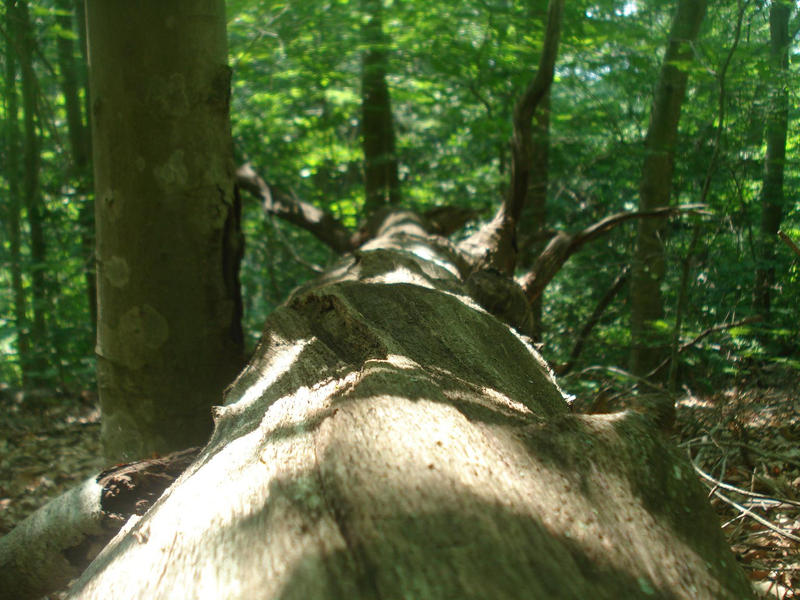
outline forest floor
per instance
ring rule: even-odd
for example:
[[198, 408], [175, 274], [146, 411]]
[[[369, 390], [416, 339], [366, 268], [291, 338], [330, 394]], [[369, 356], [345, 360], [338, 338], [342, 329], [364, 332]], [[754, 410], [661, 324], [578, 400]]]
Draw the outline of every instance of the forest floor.
[[702, 482], [708, 488], [710, 500], [721, 521], [723, 530], [734, 553], [755, 587], [766, 598], [785, 599], [800, 598], [800, 378], [796, 371], [772, 378], [771, 386], [751, 387], [733, 387], [714, 394], [698, 395], [687, 392], [678, 402], [675, 442], [688, 453]]
[[[765, 598], [788, 599], [800, 597], [800, 382], [796, 371], [793, 376], [780, 378], [760, 387], [732, 387], [718, 393], [699, 395], [687, 391], [679, 401], [675, 440], [687, 453], [694, 464], [700, 479], [709, 489], [709, 497], [722, 522], [723, 530], [736, 556], [756, 588]], [[52, 498], [101, 470], [99, 412], [94, 404], [66, 399], [31, 413], [24, 410], [24, 402], [12, 403], [0, 428], [0, 536], [5, 534], [19, 521]]]

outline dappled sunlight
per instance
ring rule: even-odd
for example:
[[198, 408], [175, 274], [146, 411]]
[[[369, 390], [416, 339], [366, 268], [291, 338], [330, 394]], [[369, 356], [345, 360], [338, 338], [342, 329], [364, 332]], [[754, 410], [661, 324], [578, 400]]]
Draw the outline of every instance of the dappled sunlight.
[[258, 378], [247, 387], [240, 398], [232, 398], [227, 410], [237, 412], [245, 409], [262, 396], [277, 379], [285, 374], [289, 370], [306, 347], [311, 343], [312, 339], [286, 340], [282, 338], [275, 332], [270, 332], [270, 336], [262, 339], [260, 343], [269, 348], [267, 352], [268, 360], [261, 363], [258, 372]]
[[404, 245], [404, 250], [413, 254], [427, 263], [432, 263], [437, 265], [448, 271], [456, 277], [461, 277], [457, 270], [453, 265], [451, 260], [445, 260], [427, 243], [422, 243], [408, 243]]
[[[366, 397], [344, 407], [322, 428], [331, 427], [337, 434], [321, 435], [321, 469], [335, 490], [348, 498], [346, 505], [359, 508], [351, 516], [360, 531], [373, 532], [374, 539], [361, 538], [361, 544], [378, 544], [383, 531], [405, 515], [424, 523], [428, 516], [451, 510], [465, 523], [499, 518], [495, 510], [522, 529], [504, 531], [509, 548], [531, 552], [522, 540], [528, 535], [542, 536], [540, 544], [556, 554], [583, 555], [599, 570], [625, 567], [631, 579], [646, 587], [672, 589], [678, 581], [692, 580], [698, 587], [714, 585], [705, 572], [707, 567], [695, 550], [683, 543], [669, 524], [651, 513], [638, 496], [624, 464], [615, 469], [611, 458], [625, 446], [613, 427], [620, 417], [583, 420], [584, 428], [569, 435], [585, 438], [585, 446], [591, 453], [568, 467], [539, 454], [523, 438], [550, 437], [544, 428], [527, 430], [524, 420], [512, 426], [478, 422], [465, 423], [465, 415], [444, 403], [394, 395]], [[357, 424], [369, 419], [369, 435], [363, 435]], [[603, 464], [603, 469], [591, 466], [594, 459]], [[692, 477], [689, 470], [680, 477]], [[491, 516], [484, 515], [489, 506]]]
[[371, 278], [365, 281], [372, 281], [378, 283], [392, 284], [397, 283], [402, 283], [416, 285], [423, 287], [430, 288], [434, 288], [429, 279], [420, 273], [415, 273], [401, 265], [396, 265], [393, 269], [382, 274]]
[[[159, 501], [164, 505], [132, 525], [133, 535], [122, 542], [129, 545], [123, 562], [120, 558], [107, 568], [148, 572], [154, 560], [165, 554], [169, 556], [171, 587], [184, 590], [192, 597], [210, 599], [277, 595], [298, 564], [320, 547], [343, 548], [345, 543], [336, 541], [336, 529], [329, 519], [317, 522], [317, 527], [307, 538], [297, 530], [306, 526], [310, 515], [315, 520], [324, 508], [315, 473], [302, 470], [315, 463], [313, 441], [304, 423], [326, 412], [327, 399], [341, 383], [331, 381], [313, 389], [303, 387], [273, 403], [266, 411], [260, 426], [198, 461], [202, 467], [184, 475], [177, 486], [170, 488]], [[236, 561], [219, 562], [228, 548], [248, 548]], [[294, 436], [272, 435], [275, 430], [294, 430]], [[163, 582], [153, 582], [152, 597], [156, 597]], [[126, 597], [125, 589], [113, 590], [113, 583], [109, 589], [116, 592], [113, 597]], [[172, 552], [178, 546], [190, 549], [185, 553]], [[262, 574], [258, 579], [249, 576], [254, 570]], [[271, 544], [263, 543], [266, 536], [271, 538]], [[205, 523], [205, 527], [197, 528], [196, 523]], [[209, 553], [200, 549], [217, 548]], [[252, 587], [261, 585], [256, 594]]]
[[489, 399], [493, 402], [517, 412], [525, 414], [533, 414], [530, 408], [519, 402], [514, 401], [507, 396], [489, 387], [482, 386], [480, 389], [480, 395]]
[[[460, 563], [489, 571], [524, 564], [499, 585], [530, 586], [532, 597], [556, 597], [538, 573], [559, 570], [563, 597], [579, 597], [599, 581], [623, 597], [637, 597], [679, 587], [698, 590], [699, 596], [722, 597], [718, 579], [670, 521], [641, 496], [641, 486], [672, 495], [672, 478], [686, 486], [692, 473], [679, 467], [646, 483], [639, 480], [656, 460], [651, 447], [632, 450], [625, 429], [626, 415], [564, 416], [543, 422], [527, 407], [495, 389], [462, 381], [453, 373], [423, 367], [406, 356], [389, 353], [385, 359], [368, 359], [360, 369], [299, 387], [273, 401], [266, 392], [248, 400], [264, 410], [256, 427], [218, 449], [210, 448], [159, 501], [160, 506], [131, 527], [134, 533], [120, 542], [130, 547], [89, 586], [99, 585], [123, 598], [126, 591], [114, 588], [118, 571], [150, 572], [164, 556], [169, 567], [145, 592], [157, 597], [156, 589], [179, 589], [192, 598], [259, 597], [325, 597], [339, 582], [357, 578], [359, 555], [393, 567], [375, 572], [378, 589], [395, 589], [411, 577], [424, 589], [453, 585]], [[307, 342], [286, 345], [284, 355], [297, 357]], [[420, 555], [438, 556], [436, 561], [419, 562]], [[235, 551], [236, 561], [222, 559]]]

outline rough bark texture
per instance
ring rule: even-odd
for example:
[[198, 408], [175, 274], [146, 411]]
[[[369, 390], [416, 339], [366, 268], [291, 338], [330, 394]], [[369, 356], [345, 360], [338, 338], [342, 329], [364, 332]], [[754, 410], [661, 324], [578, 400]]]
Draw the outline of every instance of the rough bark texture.
[[0, 539], [0, 600], [33, 600], [65, 586], [82, 572], [121, 527], [131, 515], [142, 515], [188, 465], [197, 453], [198, 448], [172, 454], [162, 459], [154, 459], [112, 467], [49, 502], [19, 524], [7, 535]]
[[686, 458], [662, 441], [647, 417], [632, 412], [591, 416], [572, 414], [537, 353], [526, 341], [470, 300], [457, 256], [445, 239], [429, 237], [413, 215], [394, 215], [370, 242], [332, 268], [324, 277], [300, 289], [269, 318], [253, 360], [227, 392], [225, 405], [216, 411], [214, 436], [195, 462], [141, 520], [131, 520], [71, 589], [71, 598], [296, 598], [300, 599], [451, 598], [743, 599], [751, 597], [748, 585], [721, 536], [717, 522]]
[[770, 45], [771, 87], [769, 94], [769, 109], [766, 126], [766, 151], [761, 199], [762, 206], [758, 252], [759, 263], [756, 274], [753, 306], [765, 316], [769, 314], [771, 293], [775, 280], [774, 262], [778, 231], [785, 211], [784, 190], [783, 192], [787, 136], [789, 119], [788, 73], [790, 40], [789, 33], [790, 3], [775, 1], [770, 5]]
[[109, 458], [136, 458], [203, 443], [212, 429], [210, 407], [218, 402], [222, 391], [241, 367], [240, 299], [237, 278], [241, 248], [229, 121], [229, 69], [226, 63], [225, 13], [223, 0], [192, 0], [127, 2], [122, 0], [91, 0], [87, 4], [96, 196], [99, 316], [97, 354], [104, 449]]
[[[669, 206], [679, 119], [688, 79], [685, 65], [693, 60], [692, 44], [697, 37], [706, 11], [706, 0], [679, 0], [672, 24], [668, 43], [654, 95], [649, 127], [645, 144], [645, 156], [640, 187], [640, 210], [647, 211]], [[664, 317], [661, 291], [660, 287], [665, 274], [664, 241], [666, 230], [664, 220], [641, 220], [638, 226], [637, 246], [633, 257], [630, 288], [631, 308], [631, 343], [630, 370], [637, 375], [647, 375], [668, 353], [669, 337], [655, 323]]]
[[383, 0], [362, 0], [362, 36], [365, 47], [362, 59], [361, 86], [362, 102], [362, 119], [361, 123], [363, 140], [366, 213], [370, 214], [381, 207], [390, 204], [398, 204], [400, 200], [400, 192], [394, 130], [389, 89], [387, 84], [388, 58], [388, 40], [382, 25]]

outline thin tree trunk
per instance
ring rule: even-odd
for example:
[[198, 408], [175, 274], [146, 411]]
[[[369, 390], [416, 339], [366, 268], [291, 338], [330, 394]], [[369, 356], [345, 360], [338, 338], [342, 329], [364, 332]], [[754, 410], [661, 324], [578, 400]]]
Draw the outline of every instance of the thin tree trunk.
[[400, 203], [400, 193], [394, 129], [392, 117], [390, 94], [386, 79], [388, 68], [388, 40], [383, 30], [382, 17], [382, 0], [363, 0], [362, 4], [364, 12], [363, 17], [362, 34], [365, 48], [362, 60], [362, 126], [365, 181], [366, 211], [369, 215], [382, 206]]
[[771, 86], [766, 127], [766, 151], [761, 199], [762, 208], [758, 249], [758, 264], [755, 277], [754, 306], [763, 316], [768, 317], [770, 310], [771, 291], [775, 278], [774, 260], [777, 235], [784, 213], [784, 173], [789, 116], [788, 85], [786, 80], [788, 68], [789, 39], [789, 21], [791, 6], [787, 3], [772, 1], [770, 9], [770, 50]]
[[241, 299], [238, 278], [241, 245], [238, 197], [235, 193], [229, 113], [230, 70], [227, 63], [224, 0], [144, 0], [135, 4], [124, 0], [90, 0], [87, 4], [90, 51], [96, 203], [99, 313], [97, 354], [104, 451], [109, 458], [134, 458], [202, 444], [211, 431], [211, 406], [220, 402], [222, 391], [242, 366]]
[[[668, 206], [670, 202], [675, 150], [680, 114], [688, 79], [688, 72], [681, 66], [693, 60], [692, 45], [696, 39], [706, 11], [706, 0], [679, 0], [672, 24], [668, 43], [655, 91], [649, 127], [645, 143], [645, 156], [640, 187], [640, 210], [648, 211]], [[630, 294], [631, 300], [631, 342], [630, 369], [634, 374], [643, 375], [649, 372], [661, 361], [668, 351], [669, 337], [657, 323], [664, 315], [661, 287], [665, 272], [665, 258], [664, 245], [667, 223], [659, 218], [639, 221], [636, 248], [632, 263]]]
[[26, 0], [18, 0], [19, 54], [21, 71], [24, 120], [23, 159], [24, 170], [23, 181], [23, 197], [30, 237], [30, 264], [33, 319], [30, 333], [31, 351], [30, 384], [41, 385], [47, 377], [49, 352], [46, 318], [48, 299], [46, 273], [47, 254], [44, 229], [45, 209], [42, 199], [39, 180], [41, 161], [38, 131], [37, 83], [33, 65], [35, 40]]
[[669, 394], [673, 394], [677, 392], [680, 345], [682, 325], [688, 302], [689, 278], [693, 265], [697, 245], [700, 239], [701, 233], [700, 227], [696, 225], [682, 266], [680, 283], [678, 293], [678, 301], [675, 314], [675, 321], [667, 381]]
[[16, 66], [17, 46], [16, 33], [19, 29], [16, 0], [7, 0], [5, 15], [6, 44], [5, 73], [5, 87], [4, 94], [6, 102], [5, 113], [5, 173], [8, 183], [8, 207], [5, 220], [9, 239], [11, 280], [14, 302], [14, 314], [17, 337], [17, 354], [23, 386], [29, 384], [28, 372], [31, 365], [30, 349], [28, 335], [27, 301], [23, 283], [22, 261], [21, 218], [22, 197], [19, 127], [19, 100], [16, 86], [17, 70]]
[[[58, 39], [58, 59], [72, 159], [72, 175], [75, 182], [78, 200], [81, 204], [78, 220], [80, 225], [81, 246], [84, 256], [84, 275], [87, 291], [87, 299], [92, 328], [92, 341], [96, 338], [97, 294], [94, 252], [94, 208], [90, 193], [91, 185], [90, 152], [90, 132], [84, 117], [85, 112], [80, 96], [81, 88], [84, 88], [85, 71], [81, 62], [82, 58], [76, 58], [74, 40], [61, 35]], [[75, 23], [72, 12], [78, 12], [78, 3], [73, 0], [57, 0], [56, 5], [60, 12], [57, 18], [61, 28], [66, 31], [75, 31]], [[80, 30], [86, 28], [78, 25], [78, 39], [81, 40]], [[75, 19], [80, 18], [81, 14], [76, 14]]]
[[581, 329], [566, 364], [554, 370], [561, 376], [572, 371], [585, 346], [587, 340], [599, 321], [614, 299], [618, 295], [622, 288], [627, 283], [629, 276], [629, 269], [626, 265], [616, 278], [610, 287], [604, 294], [598, 302], [592, 314]]
[[[535, 238], [543, 231], [546, 225], [546, 207], [549, 178], [550, 122], [550, 93], [548, 92], [543, 99], [534, 117], [531, 156], [531, 167], [528, 197], [528, 204], [529, 224], [526, 228], [526, 233]], [[534, 341], [541, 342], [542, 332], [543, 294], [536, 297], [531, 304], [533, 325], [532, 329]], [[537, 254], [543, 250], [545, 244], [539, 244], [531, 249]]]

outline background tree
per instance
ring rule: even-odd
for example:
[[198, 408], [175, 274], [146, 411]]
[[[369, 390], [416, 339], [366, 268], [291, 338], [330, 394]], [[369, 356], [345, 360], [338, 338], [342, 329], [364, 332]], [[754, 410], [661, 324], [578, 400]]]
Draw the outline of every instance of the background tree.
[[[101, 0], [87, 4], [96, 199], [99, 315], [97, 352], [99, 393], [103, 416], [103, 442], [107, 457], [132, 458], [196, 445], [207, 438], [211, 425], [210, 409], [242, 364], [241, 304], [238, 277], [240, 253], [239, 202], [234, 193], [229, 119], [229, 71], [226, 51], [224, 2], [215, 0], [186, 0], [166, 4], [154, 0], [138, 4]], [[131, 67], [123, 73], [118, 67], [124, 63]]]
[[[706, 10], [706, 1], [679, 0], [677, 6], [653, 99], [653, 105], [648, 132], [645, 142], [645, 156], [640, 187], [640, 210], [651, 210], [670, 205], [678, 125], [688, 79], [688, 67], [693, 57], [693, 44], [699, 32]], [[661, 287], [665, 272], [664, 262], [666, 229], [665, 223], [657, 220], [641, 220], [639, 226], [631, 278], [631, 344], [630, 367], [633, 374], [648, 375], [666, 355], [667, 343], [660, 321], [664, 315]]]
[[[479, 221], [490, 216], [507, 190], [512, 109], [516, 91], [526, 84], [526, 67], [540, 60], [542, 19], [530, 19], [530, 11], [543, 12], [544, 2], [534, 7], [466, 2], [457, 8], [393, 3], [382, 7], [386, 47], [391, 61], [392, 108], [404, 205], [424, 212], [455, 205], [476, 219], [463, 234], [473, 234]], [[241, 0], [231, 3], [230, 41], [234, 59], [234, 126], [238, 161], [249, 160], [276, 191], [303, 199], [356, 228], [365, 203], [361, 130], [362, 11], [344, 4], [271, 7]], [[681, 344], [708, 328], [751, 316], [752, 278], [760, 263], [755, 223], [760, 221], [767, 109], [762, 88], [768, 84], [769, 5], [726, 0], [715, 5], [701, 39], [695, 42], [689, 103], [683, 108], [676, 149], [684, 159], [675, 166], [672, 197], [675, 203], [695, 202], [704, 194], [715, 217], [703, 227], [715, 245], [714, 257], [700, 244], [688, 282]], [[653, 84], [661, 67], [658, 52], [669, 31], [674, 5], [661, 2], [608, 0], [565, 6], [560, 58], [552, 93], [546, 230], [536, 237], [520, 231], [523, 271], [536, 257], [525, 255], [531, 239], [543, 246], [555, 231], [579, 232], [608, 215], [635, 208], [641, 176], [641, 143], [646, 133]], [[93, 386], [90, 286], [76, 281], [91, 263], [91, 195], [83, 194], [71, 158], [67, 97], [61, 49], [80, 40], [82, 17], [67, 15], [68, 5], [48, 0], [33, 8], [30, 21], [38, 49], [32, 60], [38, 84], [41, 199], [47, 215], [42, 232], [48, 243], [45, 273], [59, 300], [49, 305], [48, 343], [33, 352], [45, 355], [47, 386], [69, 391]], [[262, 320], [284, 295], [331, 260], [328, 248], [303, 231], [264, 216], [259, 205], [246, 204], [242, 222], [250, 244], [242, 273], [247, 346], [255, 343]], [[587, 254], [576, 253], [550, 283], [542, 307], [549, 325], [542, 338], [548, 358], [563, 364], [573, 352], [573, 341], [630, 259], [634, 228], [625, 225]], [[777, 343], [766, 349], [751, 326], [714, 336], [727, 350], [714, 353], [706, 343], [682, 353], [682, 365], [703, 363], [704, 385], [750, 366], [749, 359], [791, 364], [796, 330], [790, 297], [798, 282], [790, 252], [776, 251], [780, 286], [772, 295], [768, 328]], [[626, 363], [630, 358], [630, 304], [622, 294], [608, 306], [592, 333], [576, 366]], [[669, 340], [675, 328], [683, 259], [692, 239], [685, 218], [670, 228], [664, 273], [661, 327]], [[745, 8], [742, 39], [728, 68], [725, 125], [720, 130], [715, 172], [705, 187], [706, 173], [717, 135], [718, 91], [715, 71], [728, 53], [739, 4]], [[3, 259], [18, 265], [27, 322], [33, 323], [30, 236], [27, 210], [20, 206], [20, 262], [11, 260], [11, 236], [3, 244]], [[17, 317], [0, 321], [0, 336], [11, 359], [0, 366], [4, 381], [14, 387], [20, 384]], [[795, 134], [790, 121], [784, 186], [787, 199], [797, 187], [791, 151]], [[11, 267], [1, 276], [3, 314], [15, 311]], [[787, 203], [783, 226], [791, 236], [796, 226], [796, 207]], [[785, 74], [792, 90], [797, 70], [790, 66]], [[457, 39], [443, 39], [439, 31], [458, 30]], [[596, 383], [574, 383], [591, 394]]]
[[9, 258], [11, 277], [12, 300], [16, 342], [16, 353], [22, 379], [25, 384], [30, 384], [31, 380], [29, 373], [31, 366], [26, 294], [23, 285], [22, 234], [21, 228], [22, 198], [21, 188], [22, 172], [20, 160], [19, 121], [19, 99], [16, 86], [17, 78], [17, 33], [20, 29], [18, 8], [15, 0], [10, 0], [5, 7], [6, 51], [5, 55], [4, 124], [5, 177], [7, 182], [7, 202], [4, 208], [4, 221], [6, 225], [6, 234], [9, 241]]
[[92, 186], [91, 161], [91, 133], [88, 121], [88, 83], [86, 71], [85, 49], [86, 45], [84, 3], [79, 0], [56, 0], [58, 34], [57, 43], [58, 63], [72, 164], [69, 173], [74, 183], [74, 193], [80, 202], [80, 243], [84, 253], [87, 302], [92, 327], [90, 333], [92, 346], [96, 338], [97, 300], [94, 240], [94, 205], [90, 190]]
[[362, 32], [364, 48], [361, 62], [362, 130], [364, 157], [365, 189], [365, 206], [368, 212], [372, 212], [378, 207], [389, 204], [397, 205], [400, 200], [400, 192], [394, 130], [389, 88], [387, 82], [388, 60], [388, 43], [383, 28], [383, 11], [382, 0], [362, 0]]
[[[524, 248], [523, 267], [530, 267], [528, 255], [536, 256], [544, 249], [543, 238], [545, 234], [549, 175], [550, 130], [550, 95], [549, 91], [542, 101], [535, 115], [532, 135], [531, 168], [528, 195], [528, 206], [524, 209], [520, 226], [521, 232], [529, 239], [530, 249]], [[542, 337], [543, 296], [541, 295], [532, 301], [533, 336], [536, 341], [540, 341]]]
[[769, 46], [768, 105], [766, 120], [766, 149], [761, 197], [761, 219], [759, 231], [758, 256], [759, 261], [755, 279], [754, 300], [755, 308], [766, 316], [770, 311], [770, 298], [775, 281], [775, 251], [778, 231], [785, 212], [784, 179], [789, 112], [789, 98], [787, 76], [791, 40], [789, 36], [789, 22], [792, 10], [791, 3], [777, 0], [770, 3], [769, 16], [770, 38]]
[[47, 330], [46, 314], [49, 303], [46, 277], [47, 263], [47, 251], [44, 232], [45, 210], [40, 189], [40, 133], [41, 123], [37, 90], [38, 85], [33, 64], [36, 43], [26, 0], [18, 0], [16, 4], [18, 27], [18, 53], [20, 64], [23, 111], [23, 201], [30, 238], [30, 265], [32, 318], [30, 332], [30, 341], [33, 351], [28, 371], [30, 379], [29, 383], [36, 386], [42, 385], [49, 375], [49, 336]]

